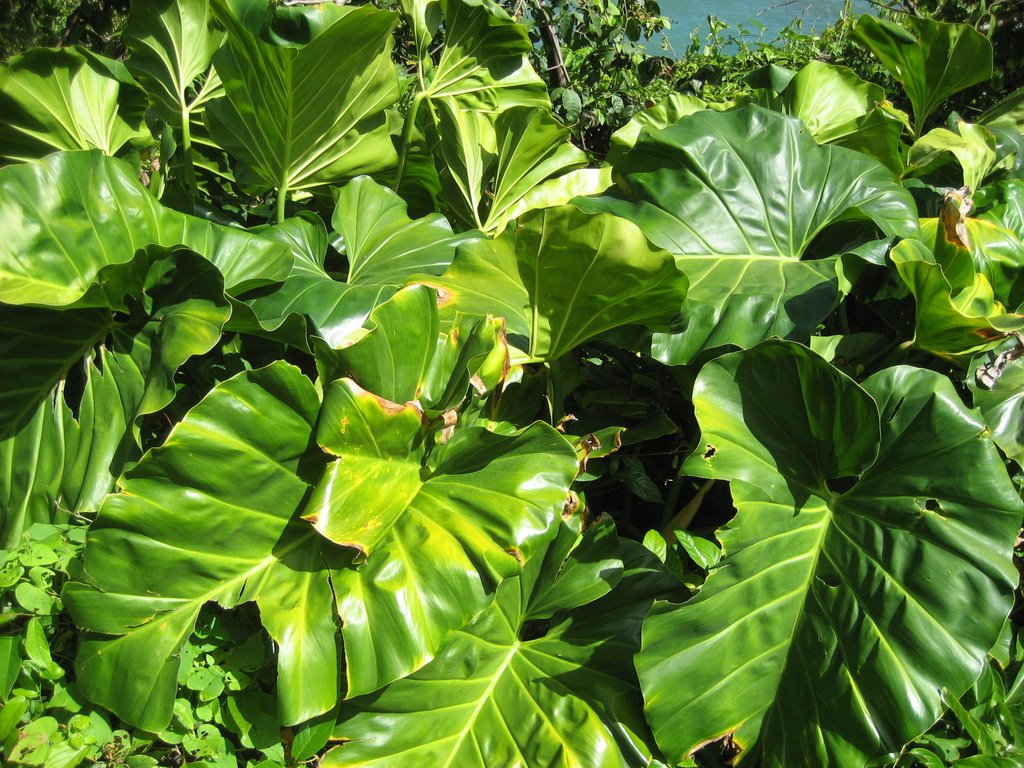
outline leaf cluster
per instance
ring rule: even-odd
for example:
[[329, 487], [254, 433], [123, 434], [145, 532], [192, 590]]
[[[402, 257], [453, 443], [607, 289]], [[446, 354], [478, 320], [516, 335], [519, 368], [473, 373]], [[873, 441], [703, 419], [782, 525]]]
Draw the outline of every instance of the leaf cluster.
[[[1017, 758], [1021, 714], [1018, 568], [1024, 312], [1024, 149], [1018, 93], [971, 122], [943, 112], [948, 99], [992, 78], [992, 43], [969, 25], [861, 17], [847, 32], [888, 74], [882, 85], [834, 62], [767, 59], [726, 102], [673, 91], [609, 136], [607, 163], [592, 168], [559, 114], [536, 62], [544, 7], [520, 8], [527, 27], [492, 0], [403, 0], [388, 6], [286, 5], [220, 0], [137, 0], [126, 23], [124, 62], [80, 48], [27, 51], [0, 71], [0, 219], [0, 376], [16, 384], [0, 392], [0, 731], [6, 763], [17, 765], [454, 765], [1000, 765]], [[558, 32], [580, 55], [571, 66], [608, 71], [645, 55], [634, 44], [661, 24], [652, 3], [566, 4]], [[594, 75], [595, 95], [620, 87]]]

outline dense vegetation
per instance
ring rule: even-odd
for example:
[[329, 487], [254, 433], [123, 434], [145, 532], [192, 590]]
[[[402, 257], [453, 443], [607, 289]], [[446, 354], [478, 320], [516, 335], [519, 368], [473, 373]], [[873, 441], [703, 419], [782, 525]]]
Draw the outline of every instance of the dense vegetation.
[[24, 766], [645, 766], [1015, 766], [1024, 761], [1024, 644], [1017, 612], [1024, 448], [1024, 94], [1001, 92], [1014, 70], [1010, 54], [992, 81], [1004, 3], [975, 18], [937, 21], [954, 3], [895, 19], [865, 16], [820, 39], [789, 32], [793, 47], [744, 46], [726, 67], [718, 44], [673, 63], [633, 45], [662, 24], [654, 2], [494, 4], [491, 0], [399, 0], [373, 5], [270, 5], [260, 0], [135, 0], [125, 20], [35, 20], [95, 46], [28, 49], [0, 70], [0, 329], [0, 742], [4, 764]]

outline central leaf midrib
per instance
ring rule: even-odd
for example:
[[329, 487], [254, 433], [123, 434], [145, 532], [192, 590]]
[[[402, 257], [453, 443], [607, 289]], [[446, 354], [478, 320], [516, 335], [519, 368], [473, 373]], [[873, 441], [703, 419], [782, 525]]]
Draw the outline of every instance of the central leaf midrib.
[[444, 764], [443, 768], [452, 768], [453, 763], [467, 737], [472, 733], [475, 723], [487, 702], [491, 699], [499, 681], [512, 662], [520, 647], [520, 641], [516, 640], [511, 646], [499, 666], [492, 675], [489, 683], [479, 698], [473, 710], [470, 714], [455, 743], [452, 748], [448, 758]]

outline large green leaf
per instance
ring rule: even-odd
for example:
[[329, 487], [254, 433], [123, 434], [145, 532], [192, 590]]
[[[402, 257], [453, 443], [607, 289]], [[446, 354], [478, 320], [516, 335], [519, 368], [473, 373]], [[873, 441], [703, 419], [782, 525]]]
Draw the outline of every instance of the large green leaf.
[[992, 286], [985, 276], [975, 272], [969, 254], [964, 250], [954, 251], [951, 259], [938, 261], [934, 252], [918, 240], [905, 240], [893, 249], [891, 257], [900, 276], [915, 298], [916, 316], [914, 344], [920, 349], [952, 359], [994, 346], [1010, 332], [1024, 327], [1024, 315], [1009, 313], [994, 297]]
[[534, 47], [525, 28], [514, 22], [494, 0], [440, 0], [445, 32], [445, 45], [436, 67], [421, 67], [422, 92], [427, 99], [453, 98], [460, 108], [499, 114], [512, 106], [550, 107], [545, 84], [530, 66], [528, 58]]
[[854, 38], [877, 56], [897, 81], [902, 83], [913, 108], [915, 133], [919, 135], [928, 117], [946, 98], [970, 86], [992, 78], [993, 49], [990, 41], [982, 34], [967, 24], [950, 24], [913, 16], [903, 17], [911, 31], [889, 20], [866, 14], [859, 18], [853, 32]]
[[611, 135], [607, 161], [614, 165], [630, 150], [634, 147], [641, 131], [647, 128], [655, 130], [673, 124], [685, 116], [708, 108], [704, 101], [694, 96], [672, 93], [653, 106], [636, 114], [623, 126]]
[[[400, 281], [390, 284], [382, 278], [379, 283], [368, 281], [363, 285], [355, 285], [338, 280], [325, 270], [328, 233], [321, 219], [309, 211], [276, 225], [258, 230], [262, 236], [288, 246], [295, 258], [291, 272], [283, 282], [269, 289], [246, 294], [243, 304], [236, 305], [232, 321], [234, 329], [267, 335], [306, 351], [312, 351], [311, 337], [319, 338], [330, 348], [342, 347], [356, 339], [373, 309], [393, 295]], [[393, 250], [384, 245], [371, 255], [384, 258], [396, 255]], [[366, 212], [370, 217], [375, 209], [373, 195]], [[360, 211], [349, 211], [349, 215], [359, 220]], [[346, 217], [347, 225], [353, 221]]]
[[327, 566], [345, 564], [341, 552], [294, 516], [309, 490], [302, 473], [321, 465], [309, 451], [319, 404], [313, 385], [294, 367], [277, 363], [264, 369], [248, 371], [218, 386], [176, 426], [162, 447], [147, 454], [120, 482], [125, 492], [108, 496], [88, 534], [82, 581], [67, 585], [63, 598], [78, 625], [92, 633], [81, 641], [77, 663], [79, 685], [90, 699], [146, 730], [159, 731], [170, 721], [182, 648], [202, 607], [211, 600], [227, 607], [255, 599], [263, 622], [278, 644], [278, 690], [283, 723], [297, 723], [333, 708], [338, 695], [335, 626]]
[[997, 161], [996, 150], [996, 139], [985, 126], [959, 121], [956, 126], [957, 133], [942, 127], [933, 129], [919, 139], [911, 146], [908, 157], [908, 163], [916, 173], [921, 173], [920, 169], [927, 170], [937, 161], [945, 160], [947, 155], [952, 155], [961, 166], [964, 184], [972, 190], [980, 189], [983, 181]]
[[453, 235], [452, 228], [443, 216], [433, 213], [414, 220], [408, 216], [406, 203], [396, 193], [365, 176], [351, 181], [335, 193], [335, 208], [331, 222], [340, 240], [340, 245], [349, 261], [348, 282], [352, 284], [401, 286], [412, 273], [440, 274], [452, 261], [457, 243], [466, 237]]
[[109, 155], [117, 154], [125, 145], [140, 147], [151, 144], [153, 140], [143, 121], [148, 103], [147, 96], [121, 63], [78, 48], [35, 49], [14, 58], [0, 68], [0, 160], [22, 162], [42, 157], [56, 150], [98, 149]]
[[[497, 151], [493, 123], [505, 111], [519, 106], [551, 110], [546, 86], [528, 62], [534, 47], [525, 28], [517, 23], [493, 0], [440, 0], [440, 10], [444, 17], [445, 43], [436, 66], [427, 47], [418, 46], [418, 86], [406, 119], [396, 186], [405, 196], [425, 194], [435, 201], [443, 186], [449, 200], [455, 200], [457, 213], [473, 226], [482, 226], [485, 166]], [[418, 2], [405, 6], [417, 28], [417, 35], [424, 34], [424, 24], [433, 25], [438, 19], [431, 3]]]
[[[396, 160], [385, 110], [397, 101], [400, 94], [395, 69], [390, 57], [396, 15], [367, 6], [353, 9], [301, 48], [277, 46], [262, 42], [244, 28], [220, 0], [216, 1], [219, 19], [228, 29], [227, 41], [213, 59], [227, 96], [208, 104], [206, 115], [213, 139], [240, 163], [235, 177], [244, 183], [271, 185], [283, 199], [287, 192], [336, 182], [359, 174], [377, 172], [393, 166]], [[283, 202], [279, 202], [279, 220], [283, 218]]]
[[424, 276], [415, 278], [416, 282], [430, 286], [437, 292], [438, 304], [443, 311], [442, 320], [447, 319], [449, 326], [456, 312], [479, 317], [490, 315], [504, 319], [512, 345], [524, 351], [529, 347], [529, 324], [527, 313], [529, 294], [519, 274], [516, 250], [516, 239], [512, 232], [507, 232], [495, 239], [482, 238], [470, 240], [460, 246], [450, 267], [440, 277]]
[[398, 404], [366, 391], [349, 379], [339, 379], [327, 387], [317, 440], [329, 454], [339, 457], [327, 467], [303, 514], [330, 541], [355, 549], [366, 563], [358, 569], [334, 573], [339, 612], [343, 620], [348, 696], [370, 692], [423, 666], [451, 634], [486, 607], [498, 582], [515, 575], [550, 535], [551, 522], [561, 508], [577, 468], [576, 455], [569, 443], [551, 427], [538, 423], [513, 436], [498, 435], [477, 427], [456, 428], [454, 435], [428, 459], [421, 431], [421, 409], [414, 403]]
[[527, 213], [512, 231], [508, 231], [495, 241], [473, 241], [461, 247], [451, 269], [439, 278], [421, 281], [438, 288], [442, 306], [468, 314], [489, 314], [506, 317], [509, 333], [521, 338], [512, 340], [533, 360], [554, 360], [582, 343], [610, 329], [634, 323], [666, 327], [679, 312], [687, 292], [687, 278], [677, 270], [672, 255], [651, 245], [641, 231], [628, 221], [607, 214], [589, 215], [570, 205]]
[[213, 56], [224, 38], [224, 33], [211, 29], [212, 13], [209, 0], [133, 0], [123, 39], [131, 54], [126, 65], [146, 87], [160, 116], [171, 125], [181, 128], [188, 127], [191, 112], [210, 96], [212, 88], [194, 88], [197, 78], [209, 71]]
[[880, 163], [843, 147], [815, 145], [800, 121], [752, 105], [724, 113], [705, 111], [692, 114], [663, 129], [642, 131], [634, 147], [616, 166], [620, 189], [614, 194], [576, 200], [584, 211], [607, 211], [635, 222], [654, 244], [675, 254], [678, 268], [690, 279], [685, 331], [655, 336], [653, 351], [660, 360], [673, 364], [687, 364], [704, 350], [731, 344], [747, 348], [771, 336], [806, 338], [834, 307], [840, 295], [836, 266], [839, 256], [856, 244], [827, 235], [830, 224], [861, 222], [860, 243], [877, 237], [912, 236], [918, 229], [913, 200]]
[[861, 79], [850, 69], [813, 60], [799, 71], [778, 95], [759, 100], [765, 106], [800, 118], [818, 144], [834, 144], [857, 150], [881, 162], [897, 175], [903, 171], [900, 139], [907, 115], [897, 112], [887, 101], [881, 87]]
[[967, 217], [964, 221], [969, 247], [970, 261], [960, 261], [959, 256], [968, 251], [957, 243], [952, 241], [940, 219], [922, 219], [919, 238], [931, 248], [937, 261], [953, 273], [958, 273], [960, 267], [965, 277], [971, 268], [989, 280], [996, 299], [1010, 307], [1018, 307], [1024, 300], [1024, 275], [1021, 270], [1024, 260], [1024, 240], [1008, 229], [989, 220]]
[[565, 175], [567, 171], [587, 165], [586, 155], [571, 143], [569, 131], [558, 123], [545, 109], [512, 109], [502, 114], [495, 123], [497, 166], [494, 173], [493, 193], [484, 230], [499, 232], [504, 228], [522, 200], [528, 193], [550, 178]]
[[[523, 576], [507, 580], [499, 588], [494, 604], [470, 625], [456, 633], [427, 667], [377, 694], [343, 703], [334, 736], [345, 743], [327, 753], [323, 764], [330, 767], [415, 765], [460, 766], [646, 766], [650, 764], [630, 660], [638, 644], [637, 628], [653, 597], [671, 588], [671, 578], [636, 544], [624, 549], [627, 567], [619, 560], [612, 527], [598, 523], [579, 536], [577, 518], [561, 525], [559, 534], [545, 554], [528, 563]], [[557, 614], [546, 633], [540, 620], [551, 614], [539, 603], [555, 601], [568, 613]], [[594, 597], [612, 588], [610, 594], [594, 603]]]
[[[0, 505], [5, 533], [20, 530], [24, 521], [52, 521], [66, 518], [70, 513], [95, 512], [127, 461], [138, 457], [137, 418], [165, 407], [175, 393], [174, 373], [187, 358], [209, 351], [219, 339], [230, 312], [219, 273], [205, 259], [182, 250], [171, 254], [139, 254], [142, 270], [137, 285], [126, 285], [124, 299], [109, 307], [66, 311], [0, 305], [0, 326], [4, 331], [4, 341], [0, 343], [0, 377], [19, 384], [6, 389], [0, 400], [0, 455], [10, 468], [0, 485], [7, 497]], [[74, 384], [66, 395], [67, 376], [81, 376], [80, 392]]]
[[65, 515], [56, 507], [61, 491], [60, 486], [63, 473], [64, 447], [59, 439], [61, 410], [51, 402], [45, 401], [40, 403], [34, 412], [17, 433], [0, 440], [0, 549], [11, 550], [18, 546], [24, 533], [35, 523], [64, 522]]
[[547, 181], [560, 180], [563, 185], [577, 185], [576, 195], [594, 191], [591, 176], [567, 173], [586, 165], [586, 155], [569, 141], [569, 131], [559, 124], [547, 109], [514, 107], [501, 114], [492, 125], [492, 116], [462, 108], [456, 99], [448, 97], [430, 106], [439, 136], [435, 159], [440, 187], [440, 198], [466, 225], [494, 234], [503, 230], [511, 218], [527, 210], [523, 200]]
[[998, 182], [989, 184], [979, 193], [975, 195], [975, 202], [979, 210], [978, 217], [1009, 230], [1020, 240], [1024, 241], [1024, 179], [1003, 179]]
[[435, 291], [420, 285], [403, 289], [371, 313], [365, 333], [351, 343], [337, 350], [317, 348], [317, 359], [322, 378], [329, 381], [347, 375], [364, 388], [388, 400], [399, 403], [416, 401], [428, 419], [458, 408], [464, 402], [471, 387], [479, 397], [494, 389], [508, 374], [509, 358], [502, 320], [496, 319], [460, 318], [442, 335]]
[[859, 386], [805, 348], [789, 342], [768, 342], [748, 351], [729, 354], [707, 364], [696, 380], [693, 399], [702, 432], [701, 445], [683, 466], [690, 475], [728, 480], [738, 516], [719, 534], [725, 553], [696, 598], [682, 605], [656, 603], [644, 625], [643, 647], [636, 660], [650, 724], [669, 758], [677, 761], [709, 740], [730, 736], [752, 762], [770, 766], [814, 765], [862, 766], [870, 759], [898, 751], [904, 743], [927, 729], [943, 712], [942, 689], [959, 696], [978, 676], [1008, 614], [1017, 577], [1010, 557], [1024, 508], [978, 415], [966, 409], [948, 380], [932, 372], [907, 367], [889, 368]]
[[154, 244], [169, 248], [180, 244], [209, 259], [223, 275], [227, 291], [233, 292], [278, 281], [287, 276], [293, 260], [285, 247], [238, 229], [191, 217], [159, 205], [123, 163], [95, 152], [56, 153], [38, 162], [0, 169], [0, 221], [5, 235], [0, 245], [0, 301], [16, 304], [64, 307], [83, 301], [91, 288], [103, 307], [109, 304], [97, 279], [102, 268], [130, 263], [138, 251]]
[[991, 347], [1010, 332], [1024, 327], [1024, 316], [1007, 310], [1006, 305], [1017, 307], [1024, 298], [1024, 285], [1021, 281], [1020, 265], [1024, 260], [1024, 245], [1010, 232], [987, 221], [969, 218], [964, 222], [972, 250], [950, 241], [939, 219], [922, 220], [920, 240], [907, 240], [896, 246], [891, 253], [891, 258], [903, 280], [914, 295], [916, 307], [915, 345], [932, 353], [953, 358]]
[[[996, 443], [1007, 457], [1024, 465], [1024, 360], [1011, 356], [1019, 351], [1019, 339], [1014, 337], [1002, 345], [975, 358], [970, 365], [967, 381], [973, 396], [973, 403], [980, 411]], [[979, 374], [983, 367], [997, 366], [994, 382]]]

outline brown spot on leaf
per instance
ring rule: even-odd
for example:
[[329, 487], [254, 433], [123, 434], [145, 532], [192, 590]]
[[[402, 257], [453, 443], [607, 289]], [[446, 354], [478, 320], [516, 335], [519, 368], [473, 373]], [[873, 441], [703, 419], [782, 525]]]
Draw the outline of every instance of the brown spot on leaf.
[[506, 552], [516, 559], [520, 565], [524, 564], [525, 560], [520, 550], [516, 547], [513, 547], [506, 550]]
[[572, 491], [568, 491], [567, 498], [563, 507], [562, 514], [562, 519], [569, 519], [576, 513], [580, 506], [580, 500], [578, 495]]
[[469, 381], [479, 397], [480, 396], [484, 396], [487, 392], [487, 387], [481, 378], [478, 373], [474, 373]]
[[703, 459], [710, 460], [715, 456], [717, 452], [717, 448], [711, 444], [707, 444], [706, 449], [703, 455]]
[[444, 412], [442, 416], [443, 427], [439, 439], [440, 444], [445, 444], [453, 436], [458, 417], [457, 411], [454, 408]]
[[966, 224], [967, 216], [973, 205], [970, 187], [965, 186], [955, 190], [951, 190], [945, 194], [940, 217], [944, 227], [946, 240], [955, 246], [971, 250], [971, 243]]

